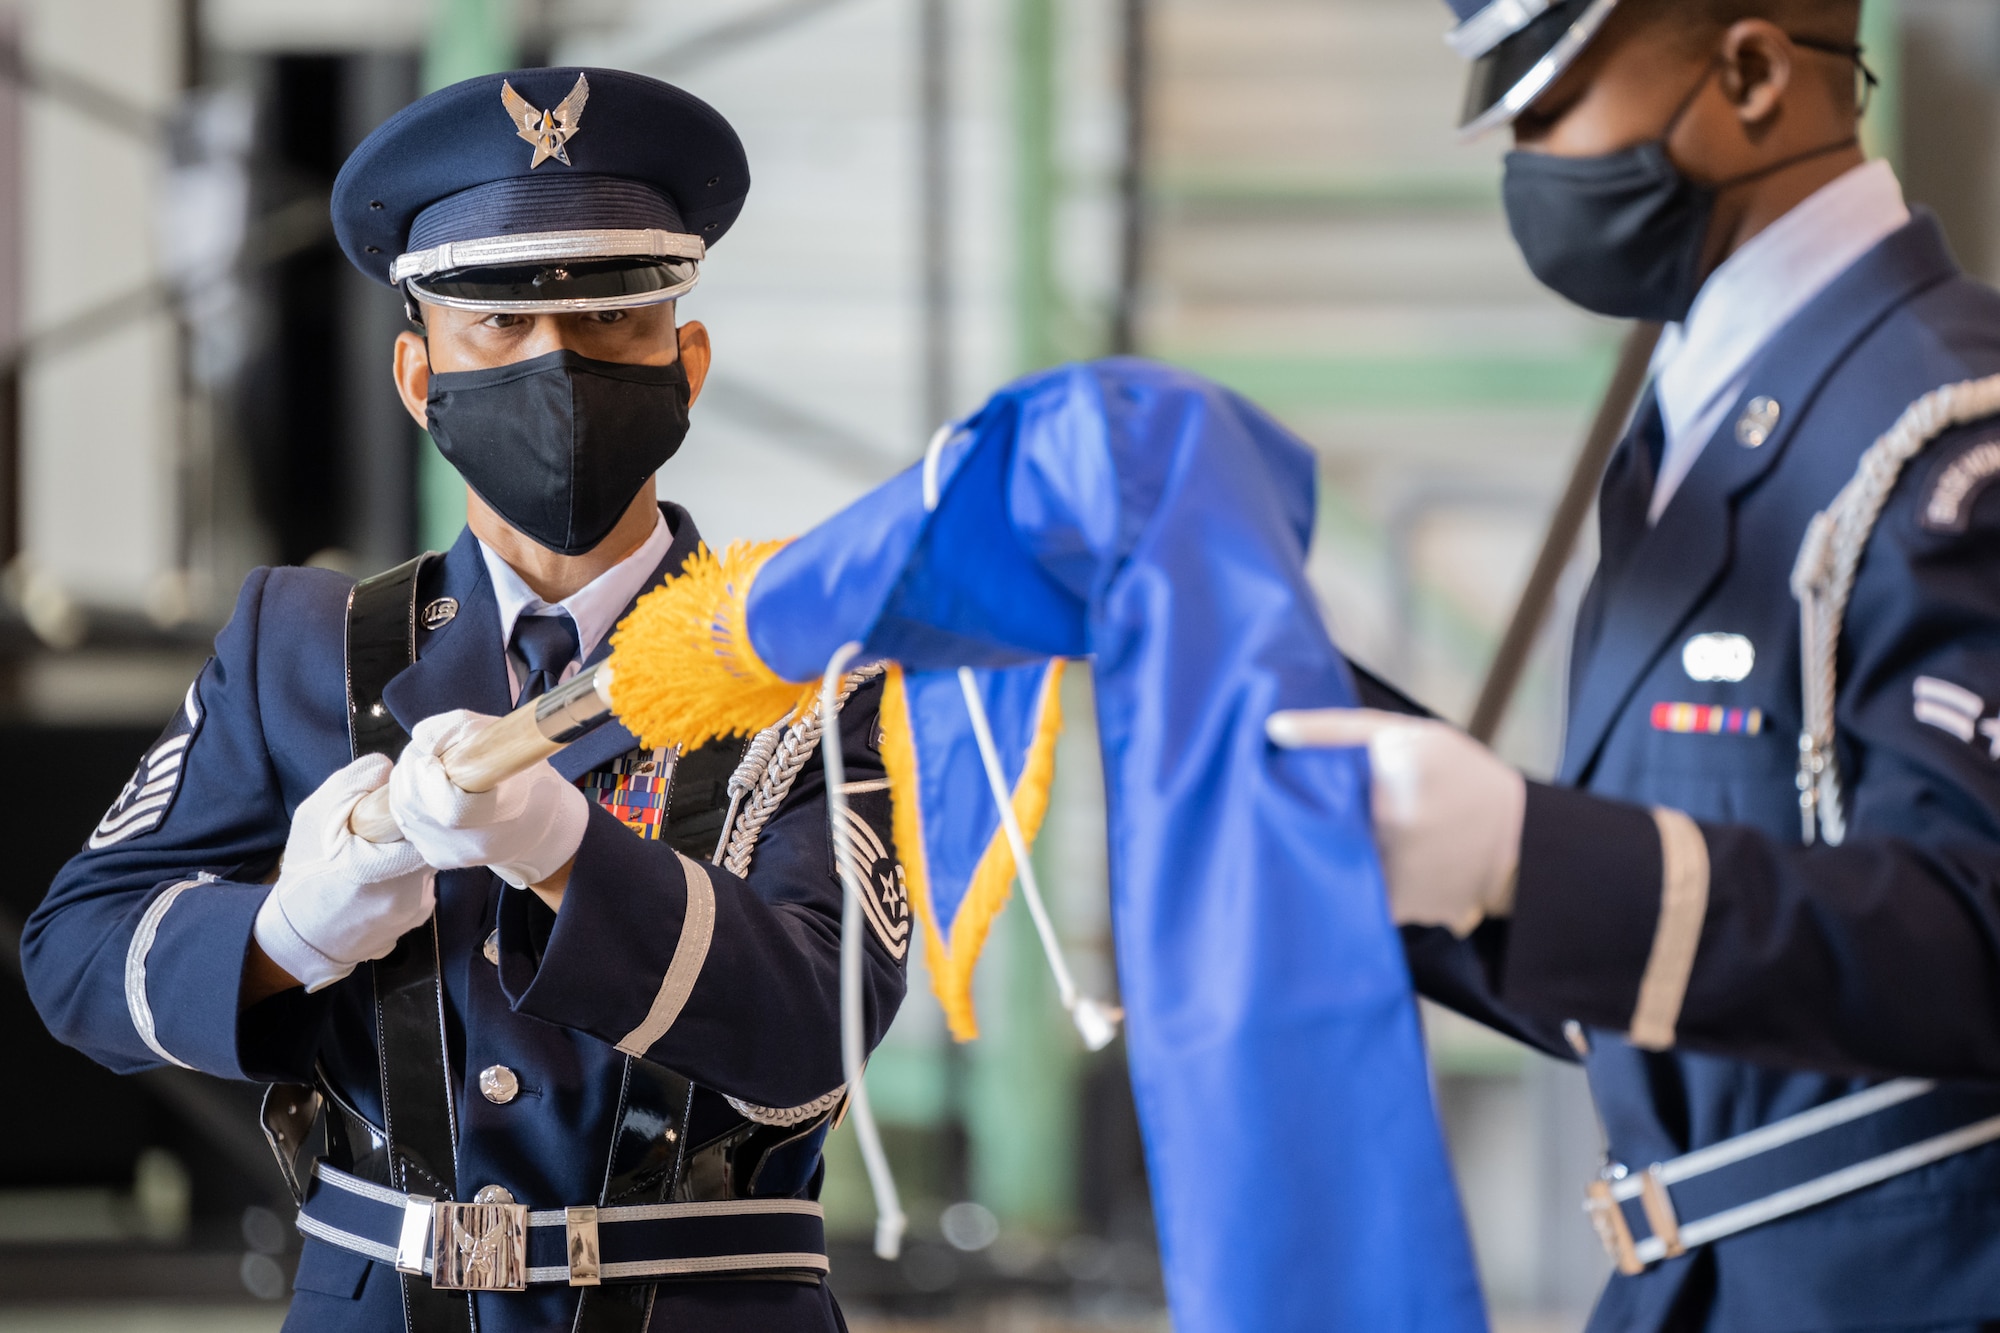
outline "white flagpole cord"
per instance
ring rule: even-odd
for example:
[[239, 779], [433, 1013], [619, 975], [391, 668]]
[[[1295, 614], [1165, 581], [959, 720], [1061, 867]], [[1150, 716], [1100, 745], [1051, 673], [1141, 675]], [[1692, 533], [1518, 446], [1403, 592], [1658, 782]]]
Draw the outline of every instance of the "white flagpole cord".
[[922, 493], [925, 513], [934, 512], [941, 498], [939, 472], [942, 450], [953, 437], [957, 428], [957, 422], [947, 422], [934, 433], [926, 447], [922, 469]]
[[852, 641], [837, 650], [824, 673], [821, 690], [822, 751], [829, 816], [829, 832], [844, 893], [840, 959], [841, 1055], [856, 1134], [876, 1205], [875, 1254], [885, 1260], [897, 1259], [907, 1222], [868, 1097], [864, 1079], [866, 1056], [863, 993], [863, 964], [867, 929], [861, 895], [868, 887], [854, 861], [850, 839], [845, 834], [849, 812], [838, 714], [842, 681], [862, 646]]
[[1080, 995], [1062, 952], [1061, 946], [1043, 899], [1027, 843], [1016, 814], [973, 669], [960, 666], [958, 677], [999, 819], [1014, 858], [1019, 883], [1056, 984], [1063, 1007], [1069, 1014], [1088, 1050], [1098, 1051], [1114, 1039], [1123, 1012], [1094, 999]]
[[[1017, 877], [1059, 992], [1060, 999], [1089, 1051], [1101, 1050], [1113, 1040], [1123, 1011], [1093, 998], [1080, 995], [1065, 960], [1042, 895], [1024, 835], [1017, 819], [974, 672], [961, 666], [958, 675], [993, 800], [1015, 861]], [[941, 499], [940, 465], [943, 450], [958, 431], [958, 423], [950, 421], [936, 431], [927, 446], [922, 467], [923, 504], [927, 513], [935, 511]]]

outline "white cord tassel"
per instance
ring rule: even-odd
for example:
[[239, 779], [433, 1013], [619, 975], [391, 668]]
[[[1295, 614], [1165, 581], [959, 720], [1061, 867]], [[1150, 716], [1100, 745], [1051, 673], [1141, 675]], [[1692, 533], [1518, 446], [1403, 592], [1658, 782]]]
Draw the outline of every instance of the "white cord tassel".
[[866, 885], [854, 863], [850, 842], [844, 832], [849, 817], [838, 714], [847, 667], [861, 651], [861, 644], [850, 642], [838, 650], [828, 665], [821, 687], [822, 749], [829, 816], [829, 831], [844, 892], [840, 961], [841, 1045], [843, 1073], [849, 1092], [856, 1134], [876, 1205], [875, 1254], [885, 1260], [897, 1259], [907, 1223], [863, 1080], [866, 1057], [863, 998], [863, 964], [867, 929], [861, 895]]
[[971, 668], [959, 667], [958, 676], [999, 819], [1014, 858], [1018, 879], [1063, 1004], [1088, 1049], [1095, 1052], [1105, 1047], [1114, 1039], [1123, 1011], [1089, 997], [1081, 996], [1070, 972], [1041, 893], [1027, 843], [1017, 818], [975, 676]]

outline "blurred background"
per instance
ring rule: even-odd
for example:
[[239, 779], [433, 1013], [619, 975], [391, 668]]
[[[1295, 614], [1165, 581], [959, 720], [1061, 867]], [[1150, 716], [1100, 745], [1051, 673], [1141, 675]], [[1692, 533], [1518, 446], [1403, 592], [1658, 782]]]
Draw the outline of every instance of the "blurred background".
[[[0, 826], [10, 853], [0, 910], [0, 1328], [275, 1329], [298, 1244], [246, 1090], [175, 1070], [118, 1080], [46, 1037], [18, 985], [18, 926], [180, 698], [250, 566], [304, 561], [366, 574], [453, 539], [463, 491], [393, 397], [388, 361], [401, 304], [344, 264], [325, 215], [333, 173], [370, 128], [420, 92], [484, 71], [542, 62], [617, 65], [681, 83], [722, 109], [747, 141], [755, 182], [746, 211], [681, 311], [711, 327], [717, 367], [661, 490], [692, 508], [709, 540], [792, 534], [915, 459], [934, 428], [1010, 376], [1073, 357], [1134, 350], [1214, 374], [1277, 413], [1320, 451], [1322, 490], [1314, 566], [1329, 621], [1346, 650], [1444, 714], [1465, 718], [1617, 353], [1620, 328], [1572, 312], [1535, 286], [1512, 250], [1496, 201], [1500, 140], [1460, 145], [1451, 130], [1462, 78], [1433, 0], [0, 0]], [[921, 977], [869, 1077], [915, 1232], [896, 1265], [867, 1254], [871, 1207], [852, 1142], [835, 1139], [826, 1199], [838, 1241], [834, 1282], [858, 1329], [1164, 1329], [1167, 1323], [1122, 1049], [1082, 1053], [1018, 909], [1003, 917], [980, 981], [982, 1040], [954, 1048]], [[1491, 1303], [1514, 1333], [1576, 1328], [1607, 1268], [1577, 1204], [1601, 1148], [1579, 1073], [1429, 1011], [1437, 1085]], [[2000, 7], [1987, 0], [1868, 0], [1865, 42], [1884, 83], [1866, 130], [1976, 273], [2000, 277]], [[1086, 682], [1073, 672], [1059, 789], [1038, 858], [1085, 989], [1111, 994], [1102, 816]], [[1558, 747], [1563, 638], [1592, 554], [1585, 540], [1499, 735], [1511, 759], [1546, 774]]]

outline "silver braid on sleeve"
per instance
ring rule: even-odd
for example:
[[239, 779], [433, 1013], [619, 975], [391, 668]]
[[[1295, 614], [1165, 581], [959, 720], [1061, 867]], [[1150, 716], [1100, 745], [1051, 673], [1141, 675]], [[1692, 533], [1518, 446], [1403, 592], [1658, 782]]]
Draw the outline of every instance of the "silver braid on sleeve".
[[1837, 655], [1844, 617], [1858, 568], [1881, 511], [1906, 465], [1937, 437], [1950, 429], [2000, 413], [2000, 375], [1943, 386], [1918, 400], [1863, 454], [1853, 477], [1809, 525], [1791, 576], [1791, 586], [1801, 608], [1802, 716], [1797, 780], [1804, 844], [1844, 842], [1846, 827], [1836, 749]]

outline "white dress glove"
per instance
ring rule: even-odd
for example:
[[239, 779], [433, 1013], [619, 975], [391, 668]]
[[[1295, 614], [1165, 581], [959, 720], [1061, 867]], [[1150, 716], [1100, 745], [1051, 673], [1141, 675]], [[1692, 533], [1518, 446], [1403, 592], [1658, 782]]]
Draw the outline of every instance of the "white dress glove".
[[1483, 745], [1443, 722], [1376, 710], [1327, 709], [1278, 712], [1267, 720], [1267, 734], [1274, 743], [1289, 748], [1367, 747], [1372, 775], [1372, 814], [1377, 845], [1389, 892], [1392, 917], [1399, 924], [1441, 925], [1464, 937], [1487, 916], [1506, 916], [1512, 909], [1525, 808], [1526, 780]]
[[506, 780], [490, 792], [470, 793], [453, 784], [438, 756], [496, 721], [489, 716], [456, 709], [418, 722], [390, 780], [391, 809], [398, 826], [430, 865], [440, 870], [485, 866], [517, 888], [547, 880], [577, 853], [588, 821], [589, 799], [545, 761]]
[[361, 798], [389, 781], [391, 764], [385, 756], [369, 754], [333, 774], [298, 807], [291, 824], [280, 873], [254, 921], [253, 936], [268, 958], [314, 992], [347, 976], [359, 962], [387, 956], [401, 936], [430, 917], [435, 904], [435, 874], [412, 843], [402, 840], [376, 845], [349, 831], [348, 819]]

